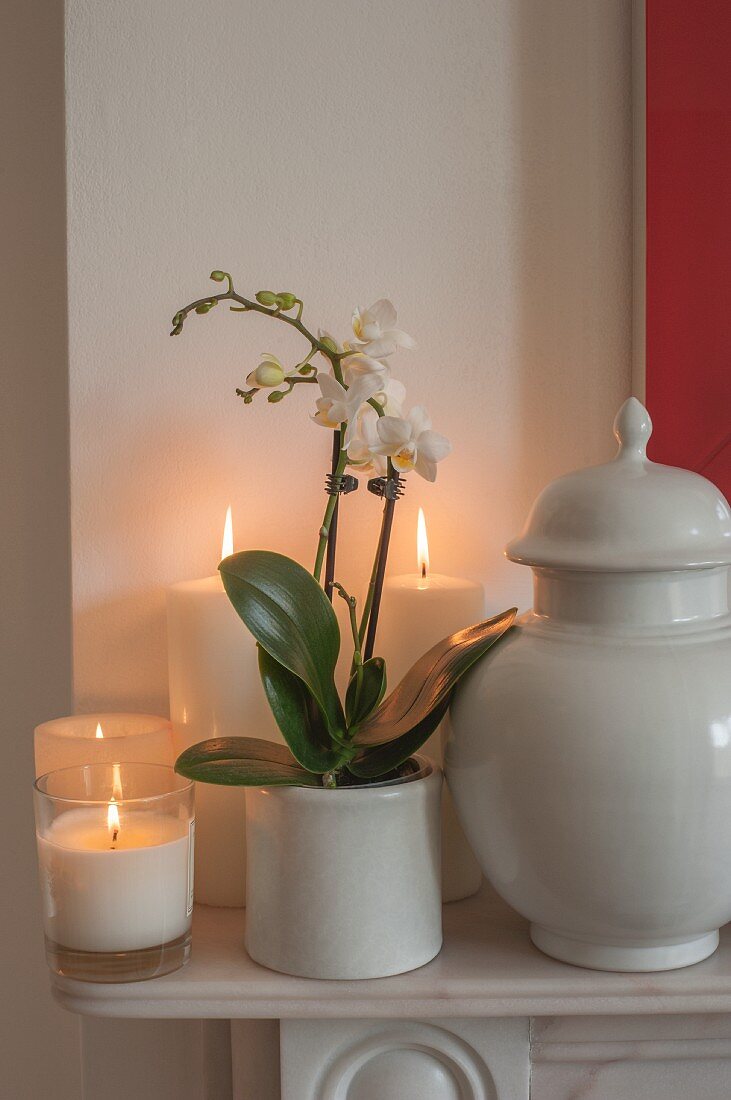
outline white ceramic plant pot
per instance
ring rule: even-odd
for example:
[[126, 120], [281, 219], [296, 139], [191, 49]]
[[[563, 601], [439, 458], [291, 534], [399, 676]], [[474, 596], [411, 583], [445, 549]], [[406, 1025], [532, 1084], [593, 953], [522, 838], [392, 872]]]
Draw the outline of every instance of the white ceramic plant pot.
[[606, 970], [652, 971], [687, 966], [714, 952], [720, 926], [731, 919], [731, 618], [728, 600], [728, 563], [731, 559], [731, 512], [717, 489], [699, 475], [649, 463], [643, 451], [652, 426], [643, 407], [631, 398], [618, 417], [619, 455], [614, 462], [559, 479], [540, 495], [521, 537], [508, 547], [508, 557], [534, 568], [535, 605], [465, 678], [452, 705], [452, 737], [446, 752], [447, 777], [468, 839], [496, 890], [531, 923], [531, 939], [545, 953], [577, 965]]
[[442, 944], [440, 854], [442, 772], [424, 758], [417, 758], [423, 769], [413, 778], [380, 786], [334, 789], [287, 787], [247, 790], [247, 879], [246, 948], [252, 959], [274, 970], [309, 978], [352, 979], [381, 977], [409, 971], [427, 963], [438, 954]]

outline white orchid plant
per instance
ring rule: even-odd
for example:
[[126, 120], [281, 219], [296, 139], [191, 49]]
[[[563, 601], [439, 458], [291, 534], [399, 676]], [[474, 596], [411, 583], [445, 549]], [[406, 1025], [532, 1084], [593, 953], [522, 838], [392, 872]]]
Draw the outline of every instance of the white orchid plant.
[[[280, 401], [299, 380], [317, 383], [320, 393], [312, 419], [320, 425], [338, 433], [343, 425], [342, 451], [349, 466], [385, 474], [389, 458], [393, 468], [400, 474], [414, 470], [429, 481], [435, 481], [437, 464], [450, 453], [451, 445], [446, 438], [433, 430], [426, 410], [418, 405], [404, 416], [405, 390], [403, 383], [391, 377], [389, 358], [400, 347], [412, 349], [416, 346], [411, 336], [396, 327], [397, 313], [390, 300], [380, 299], [367, 309], [355, 308], [352, 319], [353, 339], [341, 346], [328, 331], [318, 330], [318, 341], [324, 347], [311, 346], [312, 354], [318, 352], [328, 361], [328, 370], [311, 369], [311, 357], [288, 371], [272, 353], [263, 353], [260, 364], [246, 377], [250, 390], [238, 392], [249, 401], [261, 390], [270, 390], [269, 401]], [[257, 301], [275, 299], [288, 301], [294, 296], [264, 291], [257, 294]]]
[[[291, 292], [258, 291], [251, 300], [236, 293], [230, 273], [214, 269], [210, 278], [227, 289], [193, 302], [174, 314], [172, 335], [179, 335], [189, 313], [205, 314], [224, 301], [233, 312], [254, 312], [270, 316], [294, 328], [310, 344], [306, 356], [288, 368], [272, 353], [264, 353], [237, 393], [248, 405], [262, 392], [270, 404], [279, 404], [300, 384], [319, 387], [311, 420], [333, 432], [332, 464], [326, 480], [327, 504], [319, 532], [312, 574], [291, 558], [270, 551], [250, 550], [227, 556], [219, 567], [228, 597], [258, 644], [260, 673], [266, 694], [286, 746], [248, 737], [209, 739], [184, 751], [175, 765], [180, 773], [195, 780], [228, 785], [354, 786], [397, 778], [415, 769], [411, 758], [440, 723], [459, 677], [513, 624], [515, 609], [447, 637], [420, 659], [386, 699], [386, 661], [373, 653], [394, 509], [410, 471], [434, 483], [439, 462], [451, 452], [450, 441], [433, 429], [426, 410], [418, 405], [405, 412], [405, 386], [391, 375], [390, 360], [398, 349], [414, 349], [415, 340], [397, 326], [397, 311], [387, 298], [352, 313], [352, 337], [342, 345], [326, 330], [311, 331], [302, 321], [303, 301]], [[368, 589], [361, 608], [336, 576], [336, 542], [339, 499], [358, 488], [357, 473], [370, 475], [367, 488], [385, 502]], [[341, 638], [332, 600], [336, 594], [347, 603], [353, 650], [350, 681], [342, 701], [334, 683]]]

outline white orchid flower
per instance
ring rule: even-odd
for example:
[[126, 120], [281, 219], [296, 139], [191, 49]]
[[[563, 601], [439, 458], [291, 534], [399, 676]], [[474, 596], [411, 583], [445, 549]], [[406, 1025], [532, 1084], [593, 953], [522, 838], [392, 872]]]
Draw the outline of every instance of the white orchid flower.
[[348, 455], [349, 465], [353, 466], [364, 472], [372, 472], [378, 476], [385, 476], [387, 472], [387, 458], [374, 452], [374, 448], [380, 445], [376, 424], [379, 418], [377, 412], [369, 405], [364, 405], [356, 417], [355, 434], [348, 448]]
[[347, 421], [344, 443], [346, 451], [355, 436], [357, 425], [357, 414], [361, 408], [377, 390], [379, 379], [374, 375], [366, 375], [356, 381], [353, 385], [346, 389], [332, 374], [321, 372], [316, 376], [322, 395], [316, 402], [317, 411], [312, 418], [316, 423], [332, 430], [336, 429], [343, 423]]
[[249, 386], [261, 388], [271, 388], [279, 386], [284, 381], [286, 373], [284, 368], [278, 358], [271, 353], [264, 352], [258, 366], [248, 374], [246, 381]]
[[358, 380], [367, 376], [376, 376], [384, 383], [390, 376], [390, 368], [387, 364], [362, 353], [356, 353], [343, 360], [342, 365], [343, 375], [346, 385], [351, 386]]
[[401, 417], [406, 395], [405, 385], [396, 379], [387, 379], [380, 389], [374, 393], [372, 399], [380, 405], [386, 415]]
[[378, 380], [378, 386], [374, 391], [371, 396], [384, 410], [388, 414], [400, 416], [405, 398], [405, 388], [402, 383], [390, 377], [390, 369], [388, 364], [372, 358], [363, 354], [358, 354], [343, 360], [343, 374], [346, 385], [351, 386], [363, 378], [374, 375]]
[[436, 464], [450, 453], [451, 445], [446, 438], [431, 429], [431, 422], [425, 409], [416, 405], [405, 418], [387, 415], [378, 419], [376, 428], [380, 443], [373, 448], [375, 453], [390, 457], [393, 466], [400, 473], [406, 473], [413, 469], [421, 476], [433, 483], [436, 479]]
[[353, 314], [352, 323], [353, 331], [356, 338], [356, 347], [365, 354], [375, 359], [380, 359], [391, 355], [399, 347], [413, 349], [416, 345], [412, 337], [396, 327], [397, 313], [389, 299], [380, 299], [367, 309], [356, 308]]

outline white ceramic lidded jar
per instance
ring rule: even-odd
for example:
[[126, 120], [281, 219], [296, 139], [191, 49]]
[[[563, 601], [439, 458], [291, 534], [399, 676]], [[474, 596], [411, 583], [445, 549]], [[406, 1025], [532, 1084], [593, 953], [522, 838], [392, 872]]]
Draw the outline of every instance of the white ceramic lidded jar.
[[508, 558], [533, 568], [535, 605], [462, 681], [452, 707], [452, 733], [446, 755], [447, 776], [465, 832], [489, 879], [506, 901], [531, 921], [532, 941], [548, 955], [582, 966], [617, 971], [653, 971], [687, 966], [710, 955], [718, 944], [718, 928], [731, 919], [731, 615], [729, 611], [728, 567], [731, 562], [731, 510], [721, 493], [701, 475], [651, 462], [645, 453], [652, 423], [640, 402], [630, 397], [614, 422], [620, 449], [614, 461], [560, 478], [540, 493], [521, 536], [507, 547]]

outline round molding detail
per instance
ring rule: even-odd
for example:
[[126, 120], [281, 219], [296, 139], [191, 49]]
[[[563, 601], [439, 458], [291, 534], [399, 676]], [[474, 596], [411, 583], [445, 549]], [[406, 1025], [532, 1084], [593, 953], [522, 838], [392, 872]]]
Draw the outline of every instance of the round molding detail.
[[432, 1100], [497, 1100], [497, 1094], [492, 1077], [482, 1059], [467, 1043], [442, 1028], [427, 1024], [397, 1024], [392, 1027], [385, 1027], [345, 1049], [325, 1072], [316, 1094], [324, 1100], [419, 1100], [427, 1096]]

